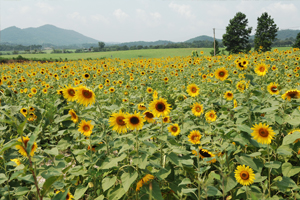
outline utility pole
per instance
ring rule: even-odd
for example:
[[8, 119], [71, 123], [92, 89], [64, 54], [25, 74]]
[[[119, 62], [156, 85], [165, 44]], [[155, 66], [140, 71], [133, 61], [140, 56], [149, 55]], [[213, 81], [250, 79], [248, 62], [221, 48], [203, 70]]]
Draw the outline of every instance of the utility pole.
[[214, 57], [216, 55], [215, 46], [215, 28], [213, 28], [214, 40]]

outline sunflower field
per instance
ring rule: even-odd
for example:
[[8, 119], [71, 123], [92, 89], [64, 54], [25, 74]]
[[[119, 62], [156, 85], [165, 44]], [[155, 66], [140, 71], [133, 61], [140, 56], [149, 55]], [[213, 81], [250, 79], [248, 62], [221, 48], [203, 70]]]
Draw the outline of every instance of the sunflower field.
[[129, 199], [182, 200], [207, 199], [300, 199], [300, 49], [281, 51], [276, 49], [271, 52], [228, 55], [211, 57], [202, 54], [183, 57], [116, 59], [102, 59], [59, 62], [33, 62], [0, 64], [0, 199], [51, 200], [71, 199], [108, 200]]

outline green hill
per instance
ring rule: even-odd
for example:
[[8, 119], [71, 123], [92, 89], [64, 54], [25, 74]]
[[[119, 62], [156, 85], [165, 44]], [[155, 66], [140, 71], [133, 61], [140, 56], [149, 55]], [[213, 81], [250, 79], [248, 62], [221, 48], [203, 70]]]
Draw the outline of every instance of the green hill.
[[[214, 38], [209, 36], [203, 35], [197, 37], [184, 41], [190, 43], [191, 43], [195, 41], [212, 41], [213, 43], [214, 39]], [[216, 40], [221, 41], [221, 39], [217, 39], [216, 37]]]
[[29, 28], [21, 29], [17, 27], [13, 26], [5, 29], [0, 32], [1, 36], [1, 43], [7, 43], [25, 45], [31, 45], [35, 44], [37, 45], [41, 45], [45, 43], [49, 43], [55, 45], [70, 45], [74, 44], [93, 43], [97, 43], [98, 41], [94, 39], [85, 36], [77, 32], [70, 30], [62, 29], [52, 25], [45, 25], [35, 28]]
[[141, 45], [144, 46], [148, 46], [153, 45], [151, 46], [160, 45], [165, 45], [170, 43], [174, 43], [175, 42], [164, 40], [159, 40], [157, 41], [149, 42], [141, 41], [129, 42], [117, 44], [117, 45], [121, 46], [125, 46], [125, 45], [129, 47], [133, 46], [137, 46]]

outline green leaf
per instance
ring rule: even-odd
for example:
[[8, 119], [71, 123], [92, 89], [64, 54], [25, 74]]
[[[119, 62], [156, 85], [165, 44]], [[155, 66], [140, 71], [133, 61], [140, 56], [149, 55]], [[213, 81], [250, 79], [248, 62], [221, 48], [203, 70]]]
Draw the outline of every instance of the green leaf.
[[46, 149], [44, 151], [45, 153], [56, 156], [58, 155], [58, 149], [55, 147], [51, 149], [52, 150]]
[[51, 199], [53, 200], [59, 200], [66, 199], [68, 192], [68, 190], [64, 191], [66, 192], [60, 192], [54, 196], [55, 197]]
[[300, 167], [298, 166], [293, 166], [291, 163], [287, 162], [283, 164], [282, 167], [282, 174], [287, 177], [289, 177], [293, 176], [298, 173], [300, 172]]
[[103, 200], [105, 198], [103, 197], [105, 196], [101, 195], [95, 199], [93, 200]]
[[169, 158], [172, 163], [178, 166], [182, 166], [182, 165], [179, 158], [175, 153], [171, 152], [167, 157]]
[[272, 162], [265, 163], [264, 167], [265, 166], [267, 168], [272, 168], [276, 169], [280, 168], [280, 167], [282, 163], [279, 161], [270, 161]]
[[120, 186], [118, 186], [111, 191], [109, 191], [108, 196], [107, 194], [109, 200], [117, 200], [119, 199], [126, 193], [124, 189], [119, 185]]
[[251, 157], [242, 156], [238, 157], [236, 154], [235, 158], [239, 163], [240, 165], [244, 165], [248, 166], [253, 169], [253, 170], [258, 171], [258, 168], [256, 164]]
[[105, 177], [102, 181], [103, 192], [104, 191], [105, 191], [114, 185], [117, 179], [117, 177], [115, 176], [111, 177]]
[[282, 145], [287, 145], [292, 143], [296, 141], [294, 140], [300, 139], [300, 132], [296, 131], [294, 132], [293, 133], [288, 135], [284, 137]]
[[19, 187], [15, 188], [15, 195], [17, 196], [21, 196], [27, 194], [30, 190], [26, 187]]
[[77, 200], [83, 196], [88, 188], [88, 186], [84, 187], [81, 186], [77, 187], [77, 188], [74, 195], [74, 199]]
[[189, 178], [184, 178], [179, 185], [179, 186], [182, 185], [192, 184]]
[[34, 183], [34, 179], [32, 174], [29, 174], [23, 177], [18, 177], [18, 180], [22, 180], [27, 181], [33, 183]]
[[287, 188], [297, 188], [297, 186], [295, 182], [290, 178], [285, 176], [283, 176], [281, 180], [276, 182], [276, 184], [279, 188], [281, 190], [285, 190]]
[[53, 176], [49, 178], [48, 178], [43, 185], [43, 189], [42, 193], [43, 197], [48, 191], [51, 187], [53, 183], [62, 178], [62, 176]]
[[127, 157], [126, 154], [123, 154], [119, 157], [118, 157], [111, 159], [107, 158], [107, 160], [106, 158], [101, 168], [102, 169], [109, 169], [113, 167], [117, 167], [118, 163], [119, 162], [126, 158]]
[[137, 178], [138, 177], [138, 173], [136, 171], [132, 173], [123, 173], [121, 177], [122, 185], [125, 191], [126, 192], [127, 192], [131, 185]]
[[163, 199], [160, 188], [159, 184], [154, 180], [152, 182], [152, 189], [153, 187], [152, 195], [155, 200], [163, 200]]
[[29, 156], [33, 145], [35, 141], [38, 136], [38, 135], [40, 132], [40, 125], [36, 127], [33, 133], [30, 137], [30, 140], [28, 141], [26, 151]]
[[265, 108], [261, 110], [258, 111], [261, 113], [271, 112], [274, 111], [278, 109], [278, 106], [275, 107]]
[[186, 189], [182, 188], [182, 193], [187, 194], [188, 193], [192, 193], [196, 191], [198, 189], [196, 188], [192, 188]]
[[251, 134], [253, 131], [249, 126], [245, 125], [239, 125], [237, 128], [241, 131], [247, 132], [247, 133]]
[[155, 174], [155, 175], [158, 179], [163, 180], [167, 178], [171, 172], [171, 170], [169, 166], [168, 168], [164, 168], [160, 169], [158, 173]]
[[232, 190], [237, 184], [237, 180], [236, 182], [234, 175], [234, 173], [233, 171], [230, 175], [224, 178], [224, 190], [226, 194], [227, 192]]
[[23, 133], [25, 126], [27, 122], [27, 119], [25, 119], [17, 128], [17, 132], [19, 135], [23, 135]]
[[213, 186], [207, 186], [207, 195], [210, 196], [221, 196], [222, 194], [218, 189]]
[[54, 123], [57, 124], [61, 122], [66, 121], [66, 120], [71, 118], [71, 116], [69, 115], [65, 115], [60, 117], [59, 117], [54, 120]]
[[277, 153], [278, 155], [291, 156], [293, 151], [293, 149], [292, 149], [287, 145], [283, 145], [277, 148]]
[[0, 155], [5, 151], [12, 147], [12, 146], [21, 145], [21, 142], [18, 142], [17, 139], [13, 139], [15, 140], [12, 140], [5, 144], [0, 151]]
[[1, 173], [0, 176], [0, 184], [1, 184], [8, 180], [8, 179], [5, 174]]

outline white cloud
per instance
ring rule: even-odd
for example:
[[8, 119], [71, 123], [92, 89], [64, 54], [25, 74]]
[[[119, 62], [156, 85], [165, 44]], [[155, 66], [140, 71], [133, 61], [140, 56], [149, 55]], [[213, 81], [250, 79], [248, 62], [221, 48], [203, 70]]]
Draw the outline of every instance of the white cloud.
[[39, 2], [35, 4], [37, 5], [36, 6], [40, 12], [41, 11], [43, 13], [47, 13], [51, 12], [55, 10], [53, 6], [51, 6], [48, 4], [44, 2]]
[[297, 12], [297, 7], [292, 3], [288, 4], [284, 4], [280, 2], [275, 2], [277, 3], [270, 4], [267, 8], [263, 9], [265, 12], [269, 11], [273, 13], [278, 13], [276, 12], [281, 13], [279, 12], [292, 13]]
[[160, 19], [161, 18], [161, 14], [157, 12], [153, 12], [155, 13], [150, 13], [151, 17], [154, 19]]
[[74, 12], [69, 14], [68, 13], [67, 18], [74, 20], [78, 20], [84, 23], [86, 22], [86, 17], [82, 16], [81, 16], [79, 12]]
[[24, 6], [20, 8], [20, 13], [23, 14], [27, 13], [31, 10], [29, 6]]
[[113, 14], [118, 20], [123, 20], [128, 17], [128, 13], [127, 15], [124, 11], [120, 10], [122, 9], [118, 9], [114, 11]]
[[189, 5], [183, 5], [185, 4], [180, 5], [172, 2], [172, 3], [169, 4], [169, 7], [173, 9], [173, 10], [177, 12], [183, 16], [184, 16], [189, 19], [192, 19], [196, 17], [194, 16], [196, 15], [192, 14], [191, 6]]
[[109, 20], [105, 17], [99, 14], [95, 14], [97, 15], [92, 15], [90, 16], [92, 20], [97, 21], [99, 21], [103, 23], [108, 24], [109, 22]]

